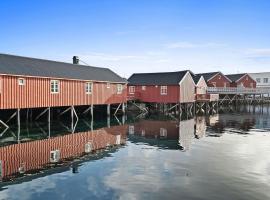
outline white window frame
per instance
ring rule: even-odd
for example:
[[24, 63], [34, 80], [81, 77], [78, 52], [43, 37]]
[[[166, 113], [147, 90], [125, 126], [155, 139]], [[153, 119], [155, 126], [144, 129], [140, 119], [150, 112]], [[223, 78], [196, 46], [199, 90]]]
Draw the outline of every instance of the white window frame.
[[55, 162], [59, 162], [60, 160], [60, 150], [53, 150], [55, 151], [51, 151], [50, 154], [50, 162], [55, 163]]
[[123, 85], [121, 84], [117, 84], [117, 94], [122, 94], [123, 89]]
[[160, 137], [167, 138], [167, 129], [165, 128], [160, 128]]
[[23, 78], [18, 78], [18, 85], [20, 86], [24, 86], [25, 84], [25, 79]]
[[253, 88], [254, 87], [254, 83], [252, 81], [250, 84], [251, 88]]
[[146, 86], [142, 86], [142, 90], [145, 91], [146, 90]]
[[85, 85], [85, 90], [86, 94], [92, 94], [93, 90], [93, 83], [91, 82], [86, 82]]
[[256, 78], [256, 82], [259, 83], [261, 83], [261, 78]]
[[51, 94], [58, 94], [60, 91], [60, 81], [58, 80], [51, 80], [50, 82], [50, 86]]
[[167, 86], [160, 86], [160, 94], [163, 95], [167, 95], [168, 94], [168, 90], [167, 92], [168, 89]]
[[129, 86], [129, 94], [134, 94], [135, 92], [135, 86]]
[[269, 81], [269, 79], [267, 78], [263, 78], [263, 83], [268, 83]]
[[107, 89], [111, 88], [110, 87], [110, 83], [108, 81], [106, 85]]
[[128, 131], [129, 135], [134, 135], [135, 131], [135, 127], [132, 125], [130, 125], [129, 128], [129, 133]]

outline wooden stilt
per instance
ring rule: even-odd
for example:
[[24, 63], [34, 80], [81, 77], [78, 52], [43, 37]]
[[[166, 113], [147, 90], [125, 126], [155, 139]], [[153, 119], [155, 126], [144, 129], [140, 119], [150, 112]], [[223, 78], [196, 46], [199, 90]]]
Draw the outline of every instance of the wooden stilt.
[[108, 104], [107, 107], [107, 116], [110, 116], [110, 104]]

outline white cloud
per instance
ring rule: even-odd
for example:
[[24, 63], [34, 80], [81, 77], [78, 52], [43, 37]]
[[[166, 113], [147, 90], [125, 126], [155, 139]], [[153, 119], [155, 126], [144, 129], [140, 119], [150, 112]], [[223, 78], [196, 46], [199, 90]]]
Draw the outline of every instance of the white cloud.
[[246, 50], [245, 54], [249, 57], [254, 58], [264, 58], [269, 57], [270, 59], [270, 48], [257, 48], [253, 49], [250, 49]]
[[210, 48], [223, 47], [227, 45], [220, 43], [207, 42], [209, 43], [199, 43], [183, 42], [174, 42], [176, 43], [171, 43], [166, 45], [167, 48], [172, 49], [178, 49], [178, 48], [182, 49], [186, 49], [201, 48]]

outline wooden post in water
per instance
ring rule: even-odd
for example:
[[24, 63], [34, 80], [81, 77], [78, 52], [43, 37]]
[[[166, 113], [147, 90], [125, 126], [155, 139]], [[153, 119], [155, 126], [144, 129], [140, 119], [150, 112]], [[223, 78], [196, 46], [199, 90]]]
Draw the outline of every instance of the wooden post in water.
[[51, 111], [49, 106], [48, 111], [48, 136], [50, 139], [51, 131]]
[[107, 107], [107, 116], [110, 116], [110, 104], [108, 104]]

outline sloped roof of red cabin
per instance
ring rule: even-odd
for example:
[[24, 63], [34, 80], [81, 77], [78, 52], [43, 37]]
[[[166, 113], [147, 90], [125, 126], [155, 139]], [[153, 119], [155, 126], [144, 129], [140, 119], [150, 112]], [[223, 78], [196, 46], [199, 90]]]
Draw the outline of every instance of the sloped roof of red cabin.
[[248, 74], [246, 73], [243, 73], [239, 74], [233, 74], [225, 75], [231, 80], [233, 81], [231, 82], [236, 82], [246, 75]]
[[53, 78], [74, 79], [79, 80], [86, 80], [101, 81], [123, 83], [127, 81], [114, 72], [107, 68], [96, 67], [84, 65], [74, 64], [62, 62], [41, 59], [26, 57], [12, 55], [6, 54], [0, 54], [0, 74], [14, 75], [23, 76], [46, 77]]
[[192, 74], [194, 74], [192, 72], [188, 70], [183, 70], [185, 71], [169, 72], [151, 73], [136, 73], [132, 75], [131, 76], [128, 80], [128, 84], [131, 85], [178, 85], [187, 73], [188, 72]]
[[208, 81], [218, 74], [222, 74], [228, 81], [232, 82], [233, 81], [221, 72], [219, 71], [215, 72], [201, 73], [195, 75], [197, 76], [203, 76], [206, 81]]

